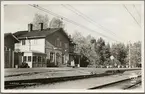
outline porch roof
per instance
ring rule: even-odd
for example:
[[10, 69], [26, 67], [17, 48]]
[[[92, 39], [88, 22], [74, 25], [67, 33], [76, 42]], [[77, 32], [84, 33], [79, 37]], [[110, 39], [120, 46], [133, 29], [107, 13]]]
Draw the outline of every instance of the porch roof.
[[30, 51], [26, 51], [23, 53], [32, 53], [37, 54], [46, 55], [46, 53], [43, 53], [39, 51], [32, 50]]

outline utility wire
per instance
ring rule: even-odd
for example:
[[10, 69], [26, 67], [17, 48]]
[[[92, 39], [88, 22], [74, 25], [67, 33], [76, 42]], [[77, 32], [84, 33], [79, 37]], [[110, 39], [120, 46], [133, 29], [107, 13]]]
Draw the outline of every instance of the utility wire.
[[133, 3], [133, 6], [137, 13], [140, 18], [141, 18], [141, 16], [138, 10], [137, 10], [135, 5]]
[[133, 6], [140, 17], [141, 17], [141, 16], [135, 5], [133, 3]]
[[[109, 35], [111, 32], [111, 35], [119, 37], [120, 39], [124, 39], [118, 36], [112, 31], [108, 29], [102, 25], [98, 23], [91, 18], [86, 15], [78, 10], [72, 6], [68, 4], [66, 5], [70, 6], [67, 8], [71, 7], [73, 10], [72, 9], [73, 12], [78, 14], [82, 16], [82, 17], [94, 25], [100, 28], [104, 31], [108, 31], [107, 32], [109, 31]], [[63, 4], [63, 6], [64, 6], [64, 5]], [[66, 7], [66, 6], [65, 5], [65, 7]], [[69, 8], [69, 10], [70, 10], [70, 9]], [[92, 23], [92, 22], [93, 22], [94, 23]]]
[[28, 5], [38, 9], [45, 12], [50, 14], [59, 18], [63, 18], [63, 20], [64, 20], [75, 25], [76, 25], [89, 31], [95, 32], [102, 36], [108, 38], [106, 39], [110, 39], [117, 42], [121, 42], [116, 40], [115, 40], [110, 37], [107, 36], [99, 32], [96, 32], [96, 31], [89, 28], [76, 22], [69, 19], [65, 17], [58, 14], [54, 13], [49, 10], [44, 8], [37, 5], [33, 5], [29, 4]]
[[[73, 12], [79, 16], [93, 24], [94, 25], [102, 29], [103, 31], [107, 31], [108, 32], [109, 31], [110, 32], [109, 35], [110, 33], [114, 36], [116, 36], [116, 34], [110, 30], [106, 28], [100, 24], [96, 22], [86, 15], [78, 10], [72, 6], [68, 4], [64, 5], [63, 3], [62, 6]], [[121, 37], [120, 39], [122, 39]], [[67, 5], [67, 6], [66, 7], [66, 5]], [[67, 7], [68, 6], [70, 7]], [[71, 8], [71, 9], [70, 10], [70, 8]], [[94, 23], [92, 23], [92, 22], [93, 22]]]
[[123, 6], [132, 17], [139, 27], [141, 27], [137, 20], [135, 18], [127, 8], [123, 3]]

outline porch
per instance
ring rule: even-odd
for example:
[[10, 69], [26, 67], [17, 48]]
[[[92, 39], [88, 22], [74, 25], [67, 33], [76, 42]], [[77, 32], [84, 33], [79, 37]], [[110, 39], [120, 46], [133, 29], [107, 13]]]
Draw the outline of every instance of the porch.
[[39, 52], [35, 51], [31, 51], [27, 52], [24, 52], [23, 56], [22, 57], [22, 61], [27, 63], [30, 68], [41, 67], [47, 67], [46, 60], [46, 54], [44, 53]]

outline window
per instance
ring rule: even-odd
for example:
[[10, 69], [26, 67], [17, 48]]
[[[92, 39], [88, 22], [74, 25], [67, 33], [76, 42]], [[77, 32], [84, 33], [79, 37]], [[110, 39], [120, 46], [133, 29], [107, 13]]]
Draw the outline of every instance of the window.
[[31, 56], [28, 56], [28, 62], [31, 62]]
[[55, 53], [51, 52], [50, 53], [50, 61], [53, 61], [53, 54]]
[[57, 45], [59, 48], [60, 44], [60, 41], [58, 37], [57, 41]]
[[68, 48], [68, 44], [66, 42], [64, 45], [65, 48]]
[[45, 62], [45, 57], [43, 57], [42, 60], [42, 62]]
[[26, 41], [24, 40], [22, 40], [22, 45], [25, 45], [26, 43]]
[[66, 55], [62, 54], [62, 62], [64, 65], [65, 61], [65, 56]]
[[37, 40], [35, 38], [34, 43], [35, 46], [37, 44]]
[[41, 58], [42, 57], [38, 56], [38, 62], [41, 62]]
[[60, 40], [61, 39], [57, 38], [55, 43], [57, 47], [58, 47], [62, 46], [60, 44]]
[[60, 48], [62, 46], [62, 42], [60, 40]]
[[24, 56], [23, 59], [23, 61], [26, 61], [27, 60], [27, 56]]
[[36, 62], [36, 56], [33, 56], [33, 62]]

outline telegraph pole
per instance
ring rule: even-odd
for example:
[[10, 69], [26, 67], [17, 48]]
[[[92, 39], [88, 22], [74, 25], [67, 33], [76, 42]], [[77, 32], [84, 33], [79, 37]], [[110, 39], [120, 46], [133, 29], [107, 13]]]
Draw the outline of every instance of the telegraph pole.
[[131, 68], [131, 64], [130, 60], [131, 54], [130, 53], [131, 45], [129, 40], [129, 68]]

